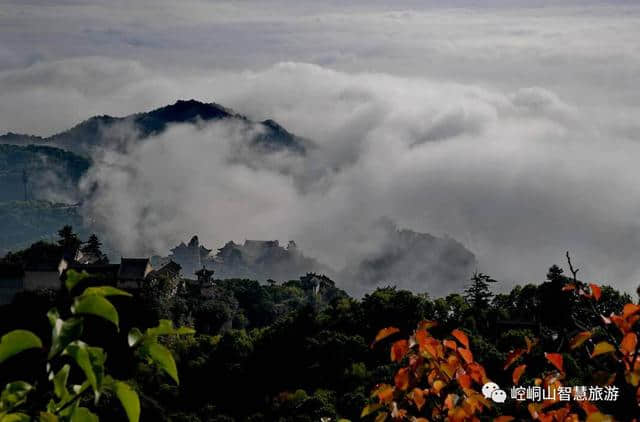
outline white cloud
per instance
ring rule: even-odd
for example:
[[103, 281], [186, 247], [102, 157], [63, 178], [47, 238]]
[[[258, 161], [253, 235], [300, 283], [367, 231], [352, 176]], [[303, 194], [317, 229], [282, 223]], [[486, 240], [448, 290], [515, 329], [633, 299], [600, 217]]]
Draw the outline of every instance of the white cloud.
[[165, 1], [152, 8], [140, 1], [128, 8], [106, 8], [102, 3], [78, 1], [46, 6], [37, 3], [0, 6], [0, 57], [16, 54], [0, 74], [0, 130], [50, 134], [95, 114], [123, 115], [163, 105], [181, 97], [215, 101], [258, 120], [272, 117], [289, 130], [317, 141], [319, 148], [305, 161], [279, 157], [257, 167], [228, 163], [232, 141], [240, 139], [233, 128], [212, 127], [201, 130], [178, 127], [117, 159], [120, 169], [104, 165], [93, 170], [103, 183], [103, 197], [93, 204], [108, 217], [117, 216], [114, 231], [124, 246], [145, 243], [160, 249], [196, 230], [209, 243], [253, 237], [295, 239], [312, 254], [337, 265], [372, 248], [365, 236], [369, 223], [385, 215], [414, 230], [453, 235], [479, 255], [482, 270], [508, 280], [526, 281], [544, 276], [546, 267], [561, 260], [566, 248], [573, 251], [585, 274], [631, 290], [640, 279], [636, 265], [639, 242], [637, 172], [640, 53], [638, 46], [640, 8], [632, 4], [593, 2], [589, 5], [531, 7], [531, 1], [480, 8], [460, 0], [453, 9], [396, 2], [391, 6], [370, 2], [355, 3], [346, 8], [333, 4], [279, 2], [269, 9], [250, 2], [185, 1], [180, 7]]
[[177, 127], [158, 138], [149, 139], [124, 156], [106, 157], [113, 165], [97, 165], [92, 176], [102, 182], [92, 212], [108, 224], [125, 252], [150, 248], [162, 251], [192, 232], [212, 246], [230, 239], [257, 238], [296, 239], [307, 252], [338, 268], [378, 248], [376, 241], [366, 237], [371, 223], [386, 215], [412, 230], [449, 235], [463, 242], [479, 256], [481, 269], [508, 281], [529, 281], [542, 277], [548, 266], [561, 260], [565, 250], [572, 250], [588, 275], [631, 289], [638, 276], [632, 251], [640, 245], [637, 214], [640, 195], [635, 187], [637, 143], [620, 137], [612, 150], [607, 125], [600, 126], [587, 111], [542, 88], [526, 88], [510, 92], [467, 85], [368, 73], [350, 74], [307, 64], [283, 63], [260, 72], [220, 73], [199, 79], [175, 80], [174, 85], [197, 86], [205, 99], [214, 98], [258, 119], [272, 117], [294, 132], [312, 139], [318, 144], [306, 160], [284, 156], [258, 161], [244, 148], [240, 162], [234, 146], [246, 139], [234, 126]]

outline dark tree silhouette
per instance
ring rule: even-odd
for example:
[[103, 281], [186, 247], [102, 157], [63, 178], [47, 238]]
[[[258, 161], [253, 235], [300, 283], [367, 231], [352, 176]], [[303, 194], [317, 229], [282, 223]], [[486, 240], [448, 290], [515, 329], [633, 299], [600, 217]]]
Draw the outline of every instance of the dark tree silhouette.
[[101, 251], [102, 244], [96, 234], [91, 234], [88, 240], [81, 249], [83, 254], [90, 255], [96, 258], [98, 263], [104, 264], [108, 263], [108, 259], [106, 255]]
[[80, 246], [81, 242], [77, 235], [73, 232], [73, 228], [69, 225], [65, 225], [65, 226], [57, 232], [60, 238], [58, 241], [58, 245], [62, 247], [66, 252], [73, 252], [77, 250]]
[[547, 280], [551, 282], [562, 283], [569, 281], [567, 277], [563, 275], [564, 271], [563, 269], [558, 266], [554, 264], [550, 267], [546, 276]]
[[485, 274], [475, 272], [471, 279], [471, 284], [465, 289], [464, 294], [465, 299], [470, 306], [477, 310], [487, 308], [490, 302], [493, 297], [493, 293], [489, 290], [489, 283], [494, 283], [497, 281]]

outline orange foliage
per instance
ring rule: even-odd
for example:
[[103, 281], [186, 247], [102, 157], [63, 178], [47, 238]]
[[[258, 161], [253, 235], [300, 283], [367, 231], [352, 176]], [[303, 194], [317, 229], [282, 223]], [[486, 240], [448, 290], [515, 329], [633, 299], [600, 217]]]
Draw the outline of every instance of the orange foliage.
[[[378, 420], [427, 420], [472, 421], [479, 420], [476, 416], [491, 408], [492, 404], [478, 390], [489, 380], [483, 367], [475, 361], [467, 335], [460, 330], [454, 330], [451, 334], [452, 339], [439, 340], [428, 331], [437, 324], [433, 320], [420, 323], [409, 340], [398, 340], [391, 345], [391, 360], [395, 362], [407, 362], [408, 366], [401, 367], [394, 376], [394, 386], [379, 386], [373, 395], [378, 402], [368, 406], [362, 413], [367, 414], [377, 412]], [[391, 330], [388, 329], [378, 336], [376, 342], [385, 337]]]
[[[396, 372], [393, 385], [380, 384], [371, 396], [378, 402], [370, 404], [363, 410], [362, 415], [376, 414], [375, 422], [380, 422], [388, 420], [421, 422], [432, 421], [458, 422], [488, 420], [499, 422], [523, 420], [522, 416], [496, 415], [497, 411], [492, 401], [486, 399], [480, 391], [485, 383], [490, 382], [490, 378], [481, 364], [475, 361], [467, 334], [458, 328], [452, 331], [449, 338], [437, 339], [428, 331], [437, 325], [437, 321], [422, 321], [408, 339], [397, 340], [391, 344], [391, 361], [402, 365]], [[532, 374], [535, 385], [546, 391], [556, 393], [539, 402], [530, 402], [515, 408], [527, 412], [531, 419], [544, 422], [570, 422], [575, 421], [600, 422], [614, 420], [589, 400], [560, 401], [557, 396], [564, 383], [566, 377], [563, 353], [568, 355], [582, 347], [588, 347], [588, 353], [592, 358], [607, 359], [614, 358], [611, 362], [622, 365], [621, 371], [612, 373], [605, 385], [625, 383], [633, 389], [639, 408], [640, 404], [640, 349], [637, 324], [640, 319], [640, 305], [628, 303], [619, 315], [596, 315], [606, 333], [606, 339], [602, 339], [603, 333], [593, 328], [575, 334], [567, 344], [567, 349], [561, 353], [543, 353], [546, 359], [555, 369], [539, 374]], [[562, 288], [567, 293], [591, 302], [589, 309], [597, 309], [593, 304], [602, 298], [602, 288], [595, 284], [585, 284], [576, 280]], [[520, 359], [525, 360], [538, 344], [538, 340], [525, 337], [526, 348], [517, 348], [508, 353], [503, 368], [505, 372]], [[527, 363], [521, 363], [512, 370], [510, 378], [516, 386], [528, 367]], [[380, 331], [372, 344], [399, 332], [396, 327], [389, 327]], [[625, 375], [623, 380], [618, 379], [621, 372]]]

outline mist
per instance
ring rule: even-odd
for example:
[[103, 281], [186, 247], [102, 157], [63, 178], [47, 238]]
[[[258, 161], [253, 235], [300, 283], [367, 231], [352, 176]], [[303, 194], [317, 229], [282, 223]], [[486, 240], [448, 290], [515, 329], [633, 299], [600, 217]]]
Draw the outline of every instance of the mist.
[[108, 152], [92, 168], [83, 185], [97, 187], [86, 211], [105, 226], [105, 232], [123, 253], [162, 252], [195, 232], [207, 246], [220, 246], [228, 240], [259, 239], [295, 240], [304, 252], [337, 269], [379, 251], [385, 235], [371, 227], [385, 216], [404, 228], [459, 240], [478, 257], [479, 269], [502, 279], [505, 285], [540, 280], [550, 265], [561, 262], [566, 249], [573, 253], [587, 275], [631, 289], [637, 277], [633, 253], [640, 242], [636, 216], [640, 198], [634, 187], [637, 176], [633, 157], [638, 148], [636, 142], [617, 140], [625, 146], [611, 149], [611, 141], [585, 119], [579, 105], [568, 103], [551, 91], [535, 87], [506, 92], [473, 86], [378, 74], [350, 74], [307, 64], [283, 63], [260, 72], [218, 76], [201, 84], [214, 87], [222, 101], [255, 118], [272, 117], [294, 132], [315, 142], [307, 156], [281, 153], [264, 156], [248, 148], [251, 130], [243, 124], [224, 122], [199, 125], [176, 125], [160, 136], [133, 142], [125, 153]]
[[[65, 18], [45, 23], [37, 6], [23, 5], [0, 19], [19, 23], [0, 28], [8, 42], [0, 56], [9, 58], [0, 70], [0, 130], [47, 135], [66, 129], [95, 114], [127, 115], [188, 98], [217, 102], [256, 121], [271, 118], [314, 144], [305, 157], [283, 153], [260, 155], [246, 145], [253, 128], [225, 123], [172, 127], [160, 136], [139, 140], [124, 127], [125, 150], [101, 150], [81, 187], [92, 196], [84, 205], [86, 216], [104, 227], [106, 236], [125, 254], [166, 253], [168, 248], [196, 233], [209, 248], [245, 238], [295, 240], [304, 252], [337, 270], [381, 250], [386, 233], [374, 228], [379, 218], [389, 218], [397, 227], [457, 240], [475, 255], [478, 269], [500, 280], [502, 288], [543, 278], [550, 264], [563, 264], [564, 252], [570, 250], [584, 277], [632, 292], [640, 279], [636, 263], [640, 244], [637, 158], [640, 128], [637, 122], [640, 51], [636, 48], [640, 16], [637, 5], [603, 1], [559, 6], [544, 2], [488, 2], [486, 8], [463, 0], [448, 8], [404, 2], [391, 6], [368, 2], [337, 9], [334, 4], [285, 6], [283, 14], [264, 11], [253, 3], [188, 1], [179, 11], [162, 4], [151, 13], [142, 1], [124, 15], [115, 9], [107, 12], [92, 2], [79, 1], [49, 6]], [[22, 35], [22, 27], [39, 27], [37, 49]], [[419, 291], [427, 287], [406, 285]]]

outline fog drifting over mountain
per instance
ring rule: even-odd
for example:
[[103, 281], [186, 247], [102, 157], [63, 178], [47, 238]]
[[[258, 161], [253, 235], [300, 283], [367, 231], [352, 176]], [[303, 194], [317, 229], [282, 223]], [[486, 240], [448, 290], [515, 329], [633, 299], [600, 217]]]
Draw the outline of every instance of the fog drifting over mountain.
[[[314, 141], [317, 146], [304, 157], [277, 152], [265, 160], [244, 147], [246, 134], [234, 124], [217, 123], [200, 127], [176, 125], [161, 136], [142, 141], [124, 154], [106, 153], [85, 182], [99, 181], [99, 194], [85, 209], [107, 226], [124, 254], [142, 248], [165, 249], [194, 232], [209, 246], [246, 238], [295, 240], [306, 253], [338, 268], [375, 250], [384, 241], [371, 224], [386, 216], [403, 228], [455, 238], [476, 254], [480, 269], [509, 284], [540, 279], [549, 265], [560, 262], [565, 250], [571, 250], [584, 275], [631, 291], [640, 279], [638, 269], [640, 192], [638, 187], [640, 56], [638, 7], [626, 4], [532, 8], [495, 5], [488, 9], [465, 5], [458, 9], [421, 8], [411, 3], [389, 6], [357, 4], [345, 10], [327, 6], [291, 7], [278, 14], [275, 9], [246, 17], [240, 12], [252, 3], [189, 2], [168, 27], [159, 24], [165, 9], [145, 12], [140, 2], [125, 20], [119, 12], [105, 13], [99, 4], [43, 6], [33, 2], [18, 14], [8, 7], [0, 22], [15, 19], [12, 27], [0, 26], [4, 42], [0, 57], [11, 56], [0, 76], [0, 130], [44, 134], [62, 130], [94, 114], [124, 115], [160, 106], [182, 97], [216, 102], [257, 120], [273, 118], [291, 132]], [[31, 37], [43, 41], [53, 32], [63, 42], [29, 56], [19, 23], [39, 28]], [[45, 21], [39, 7], [55, 7], [66, 13], [61, 22]]]

